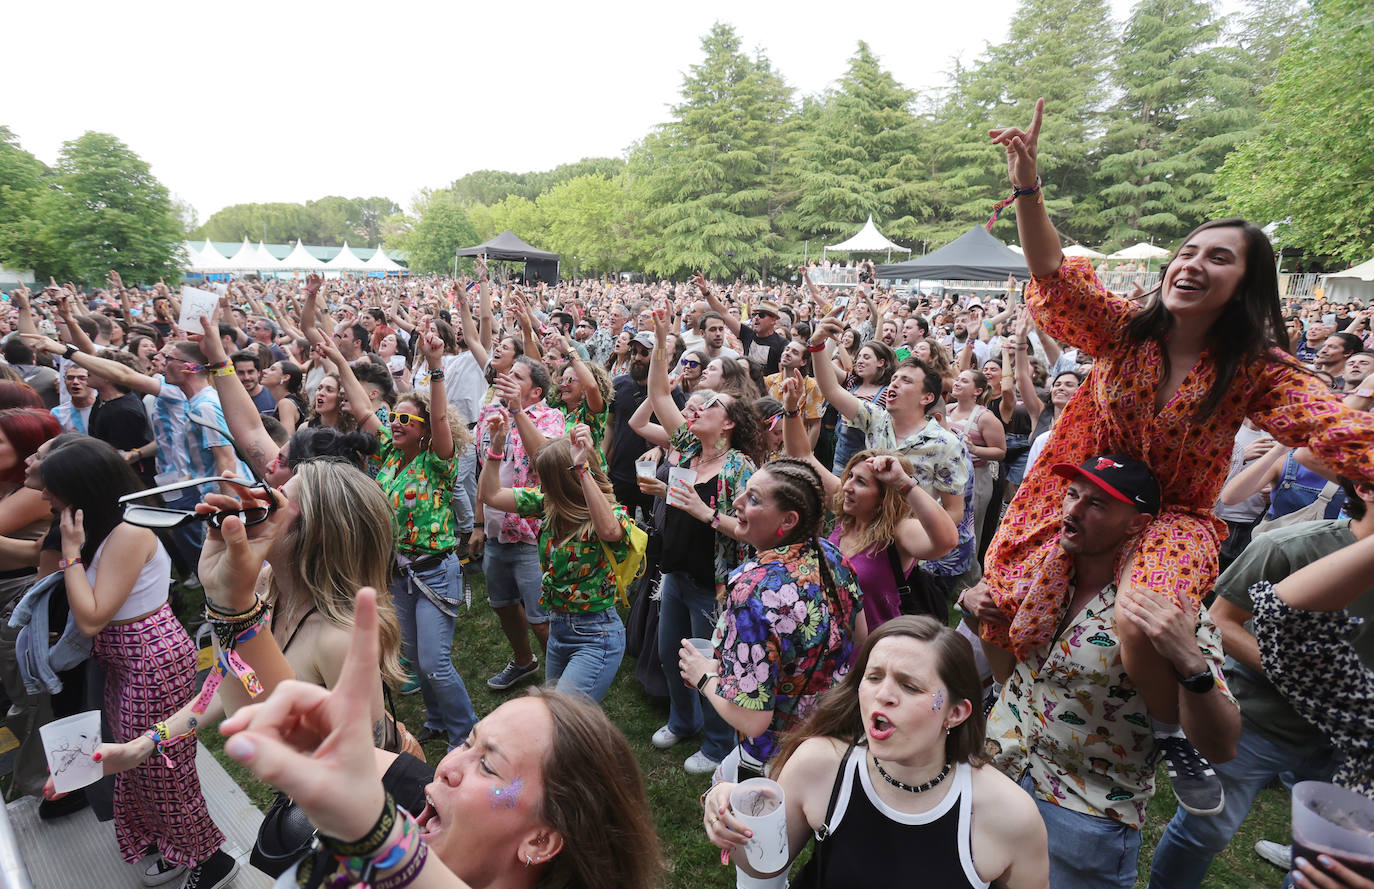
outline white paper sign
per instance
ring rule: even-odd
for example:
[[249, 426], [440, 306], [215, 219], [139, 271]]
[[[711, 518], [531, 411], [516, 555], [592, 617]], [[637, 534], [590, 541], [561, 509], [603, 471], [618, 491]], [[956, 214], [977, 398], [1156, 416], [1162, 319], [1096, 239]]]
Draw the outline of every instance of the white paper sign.
[[187, 333], [203, 333], [199, 318], [209, 316], [213, 322], [218, 308], [219, 297], [216, 293], [184, 286], [181, 292], [181, 313], [177, 325]]
[[92, 784], [102, 776], [103, 766], [91, 758], [101, 742], [100, 711], [92, 710], [51, 722], [40, 727], [40, 734], [56, 792], [67, 792]]

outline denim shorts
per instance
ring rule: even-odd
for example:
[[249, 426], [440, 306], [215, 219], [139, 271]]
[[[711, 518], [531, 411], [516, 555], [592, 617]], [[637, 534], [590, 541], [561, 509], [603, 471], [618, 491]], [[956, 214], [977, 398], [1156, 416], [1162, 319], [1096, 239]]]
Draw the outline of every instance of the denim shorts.
[[483, 566], [489, 603], [494, 609], [523, 603], [528, 624], [548, 623], [549, 616], [540, 606], [542, 574], [536, 545], [524, 543], [503, 543], [489, 539], [484, 547]]

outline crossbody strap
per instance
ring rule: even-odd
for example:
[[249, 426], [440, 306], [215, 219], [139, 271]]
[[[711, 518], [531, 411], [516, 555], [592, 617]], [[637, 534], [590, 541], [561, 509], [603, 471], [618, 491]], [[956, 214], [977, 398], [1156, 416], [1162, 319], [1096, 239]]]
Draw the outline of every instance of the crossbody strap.
[[[841, 760], [832, 788], [823, 823], [815, 832], [816, 837], [819, 842], [824, 842], [830, 835], [830, 822], [834, 813], [852, 753], [856, 746], [854, 742], [850, 742]], [[819, 853], [819, 845], [813, 855], [813, 856]]]

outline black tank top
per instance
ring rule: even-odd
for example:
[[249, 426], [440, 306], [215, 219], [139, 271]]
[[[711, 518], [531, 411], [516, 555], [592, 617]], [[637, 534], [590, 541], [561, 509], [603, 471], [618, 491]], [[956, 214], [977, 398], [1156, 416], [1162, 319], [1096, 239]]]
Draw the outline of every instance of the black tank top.
[[[843, 782], [829, 826], [829, 836], [824, 842], [823, 856], [813, 855], [795, 885], [823, 887], [827, 889], [860, 889], [887, 882], [894, 874], [893, 850], [900, 850], [901, 860], [896, 872], [911, 874], [909, 884], [950, 889], [987, 889], [989, 884], [981, 880], [973, 866], [970, 847], [971, 789], [971, 767], [961, 762], [954, 771], [951, 790], [933, 810], [918, 814], [896, 812], [878, 798], [863, 762], [869, 751], [857, 746], [843, 765]], [[812, 873], [818, 857], [822, 858], [823, 873]]]

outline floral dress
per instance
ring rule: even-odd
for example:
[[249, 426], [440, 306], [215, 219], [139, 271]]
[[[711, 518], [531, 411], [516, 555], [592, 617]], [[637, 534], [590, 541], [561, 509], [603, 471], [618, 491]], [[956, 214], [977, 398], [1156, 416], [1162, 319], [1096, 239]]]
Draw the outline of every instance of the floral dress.
[[[712, 641], [720, 657], [720, 683], [715, 693], [745, 709], [774, 711], [768, 730], [756, 738], [741, 738], [742, 751], [764, 764], [776, 753], [780, 734], [804, 720], [814, 708], [820, 694], [845, 677], [851, 660], [855, 622], [863, 610], [862, 595], [850, 563], [830, 540], [819, 540], [819, 548], [810, 540], [767, 552], [741, 565], [733, 574], [724, 613], [720, 616]], [[823, 590], [819, 559], [824, 555], [835, 585], [831, 592]]]
[[[741, 452], [732, 448], [727, 453], [717, 477], [717, 491], [714, 502], [707, 504], [726, 516], [735, 516], [733, 502], [744, 489], [748, 480], [756, 468], [752, 460]], [[715, 571], [718, 596], [728, 581], [731, 572], [750, 552], [749, 546], [717, 531], [715, 554]], [[672, 435], [670, 443], [681, 455], [680, 465], [687, 466], [691, 458], [701, 454], [701, 444], [683, 422]]]
[[1091, 373], [1056, 421], [1048, 444], [1011, 503], [987, 554], [985, 576], [994, 598], [1011, 620], [1009, 628], [984, 620], [982, 637], [1022, 657], [1051, 638], [1069, 604], [1072, 561], [1058, 546], [1065, 481], [1051, 473], [1056, 463], [1080, 464], [1090, 457], [1119, 452], [1149, 464], [1161, 488], [1162, 510], [1137, 539], [1130, 582], [1150, 588], [1192, 612], [1216, 582], [1219, 539], [1226, 526], [1211, 513], [1228, 471], [1235, 433], [1247, 417], [1286, 446], [1310, 448], [1318, 459], [1347, 476], [1374, 481], [1374, 415], [1347, 408], [1316, 378], [1278, 351], [1237, 371], [1225, 398], [1205, 420], [1193, 419], [1218, 372], [1207, 350], [1162, 410], [1154, 405], [1163, 370], [1162, 349], [1157, 342], [1136, 343], [1125, 336], [1137, 304], [1106, 291], [1086, 259], [1067, 257], [1057, 274], [1034, 279], [1025, 299], [1042, 331], [1097, 358]]

